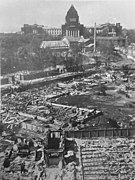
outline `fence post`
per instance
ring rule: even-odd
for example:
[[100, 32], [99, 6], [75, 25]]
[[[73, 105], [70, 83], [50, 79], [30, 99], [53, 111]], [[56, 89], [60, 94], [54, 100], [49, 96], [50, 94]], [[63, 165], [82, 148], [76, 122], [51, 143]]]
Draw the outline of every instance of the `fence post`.
[[104, 137], [106, 137], [106, 129], [104, 129]]
[[97, 137], [99, 137], [99, 130], [97, 130]]
[[121, 129], [118, 129], [118, 132], [120, 133], [118, 133], [121, 138]]
[[83, 131], [81, 131], [81, 140], [83, 137]]
[[73, 138], [75, 138], [75, 132], [77, 131], [71, 131], [74, 132], [73, 135], [74, 133]]
[[114, 137], [114, 127], [112, 130], [112, 137]]
[[129, 136], [129, 129], [127, 129], [127, 136]]
[[89, 139], [91, 136], [91, 131], [89, 131]]

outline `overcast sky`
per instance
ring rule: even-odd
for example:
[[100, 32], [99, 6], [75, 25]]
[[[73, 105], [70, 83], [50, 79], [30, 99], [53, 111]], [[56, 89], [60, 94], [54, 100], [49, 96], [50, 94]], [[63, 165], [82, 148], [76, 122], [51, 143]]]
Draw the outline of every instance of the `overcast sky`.
[[94, 22], [98, 24], [109, 22], [114, 22], [112, 23], [120, 22], [124, 28], [135, 28], [135, 0], [86, 0], [88, 1], [82, 0], [73, 1], [71, 0], [58, 0], [60, 1], [54, 0], [0, 0], [0, 32], [15, 32], [19, 31], [23, 24], [37, 24], [52, 27], [61, 27], [61, 25], [65, 23], [65, 16], [72, 3], [78, 12], [80, 20], [80, 23], [84, 24], [84, 26], [93, 26]]

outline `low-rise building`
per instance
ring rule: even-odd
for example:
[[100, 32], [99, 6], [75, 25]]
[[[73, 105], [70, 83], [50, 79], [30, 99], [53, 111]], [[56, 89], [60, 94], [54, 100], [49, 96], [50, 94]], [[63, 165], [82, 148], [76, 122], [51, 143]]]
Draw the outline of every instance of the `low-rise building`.
[[55, 28], [44, 27], [44, 31], [50, 35], [51, 36], [56, 37], [62, 35], [62, 29], [61, 28], [57, 28], [53, 27]]
[[[96, 35], [99, 36], [121, 36], [122, 34], [122, 25], [121, 27], [120, 23], [112, 24], [114, 23], [104, 23], [106, 24], [97, 25], [96, 28]], [[93, 36], [94, 34], [94, 26], [93, 27], [89, 27], [85, 28], [88, 30], [90, 36]]]
[[24, 25], [21, 29], [21, 34], [39, 34], [46, 33], [51, 36], [56, 37], [62, 35], [62, 29], [61, 28], [57, 28], [53, 27], [55, 28], [47, 27], [42, 26], [44, 25], [40, 25], [34, 24], [35, 25], [24, 24]]
[[40, 48], [44, 49], [48, 49], [47, 48], [51, 50], [53, 55], [59, 56], [63, 56], [63, 54], [67, 52], [69, 49], [69, 45], [66, 41], [60, 40], [58, 41], [43, 41], [41, 44]]
[[34, 25], [24, 24], [25, 25], [21, 28], [21, 32], [24, 34], [42, 34], [44, 32], [43, 28], [44, 26], [43, 25], [39, 25], [35, 24]]
[[96, 43], [97, 41], [98, 45], [105, 43], [106, 45], [108, 42], [108, 46], [111, 42], [114, 46], [114, 47], [121, 46], [119, 47], [126, 46], [127, 42], [126, 38], [115, 36], [117, 37], [109, 37], [103, 36], [101, 37], [97, 37], [96, 39]]
[[81, 51], [81, 49], [82, 45], [88, 41], [90, 40], [88, 39], [84, 39], [84, 37], [83, 36], [79, 37], [81, 36], [77, 37], [65, 36], [63, 39], [63, 41], [67, 43], [71, 50], [76, 50]]

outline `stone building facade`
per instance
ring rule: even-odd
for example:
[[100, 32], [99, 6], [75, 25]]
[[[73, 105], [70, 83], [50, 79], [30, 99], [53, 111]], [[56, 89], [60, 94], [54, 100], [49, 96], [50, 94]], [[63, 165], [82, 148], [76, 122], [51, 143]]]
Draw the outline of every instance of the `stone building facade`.
[[50, 35], [51, 36], [56, 37], [62, 35], [62, 29], [60, 28], [50, 28], [46, 27], [45, 26], [44, 31]]

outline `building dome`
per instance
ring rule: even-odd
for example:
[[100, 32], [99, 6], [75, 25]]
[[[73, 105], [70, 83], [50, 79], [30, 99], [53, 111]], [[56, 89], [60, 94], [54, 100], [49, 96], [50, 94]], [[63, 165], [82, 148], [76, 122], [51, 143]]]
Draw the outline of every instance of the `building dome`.
[[67, 13], [66, 18], [66, 23], [69, 23], [74, 22], [78, 23], [79, 19], [78, 13], [77, 12], [73, 5], [71, 5], [71, 6]]

